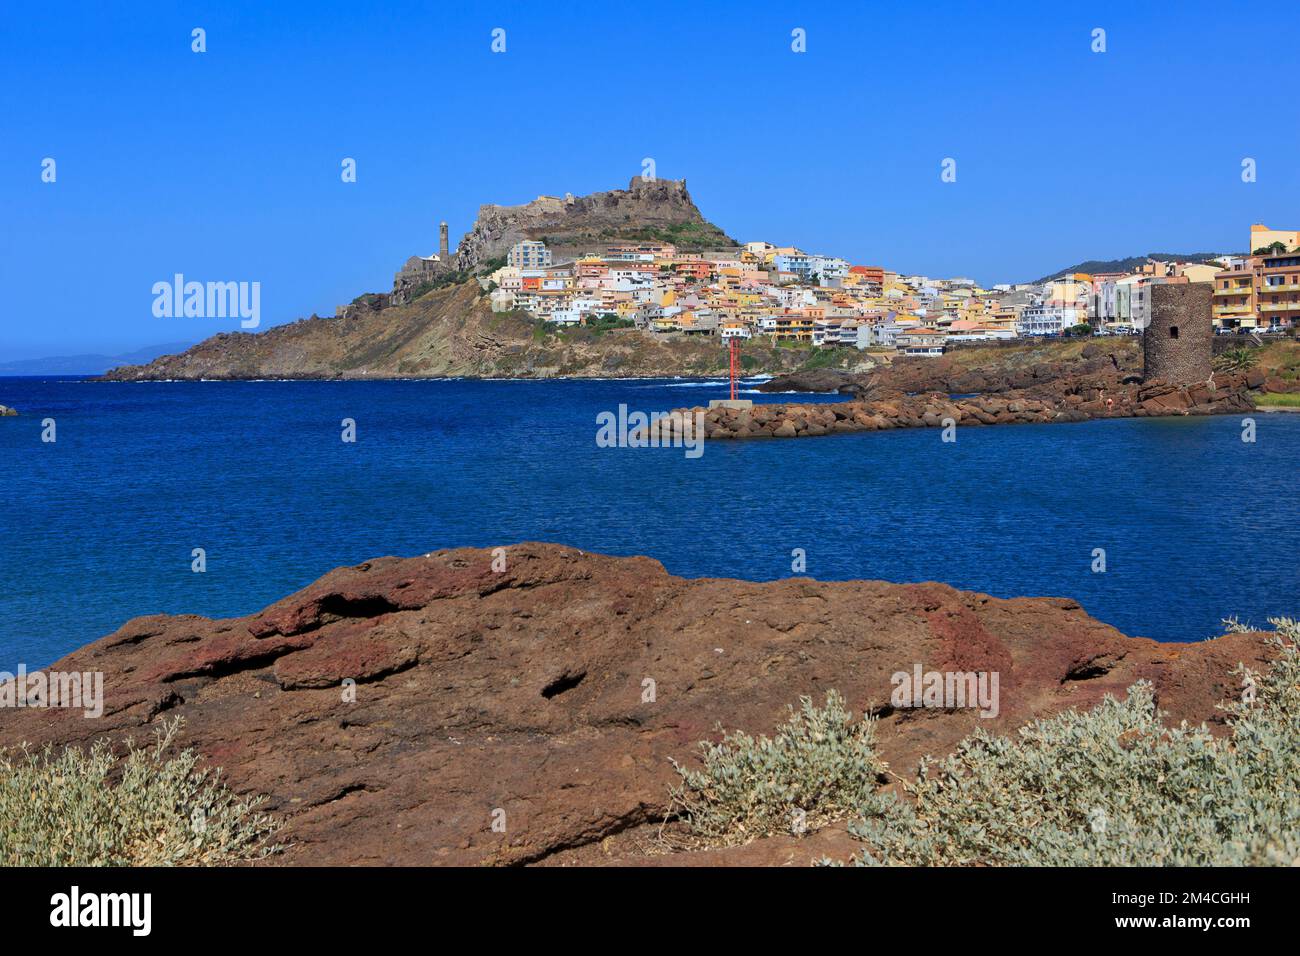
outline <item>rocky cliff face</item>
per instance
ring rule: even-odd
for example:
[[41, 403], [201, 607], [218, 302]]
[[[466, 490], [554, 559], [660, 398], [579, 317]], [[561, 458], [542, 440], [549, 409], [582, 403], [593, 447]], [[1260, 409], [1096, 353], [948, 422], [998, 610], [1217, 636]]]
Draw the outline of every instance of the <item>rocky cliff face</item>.
[[[183, 716], [182, 744], [195, 747], [238, 792], [266, 794], [291, 846], [280, 861], [295, 864], [451, 864], [645, 861], [676, 778], [669, 759], [689, 760], [697, 740], [714, 735], [716, 725], [770, 734], [798, 697], [838, 689], [856, 711], [876, 709], [880, 752], [895, 773], [909, 777], [921, 755], [943, 754], [978, 726], [1004, 734], [1037, 716], [1091, 705], [1143, 678], [1151, 681], [1169, 717], [1224, 726], [1215, 704], [1235, 690], [1230, 670], [1240, 661], [1262, 670], [1266, 649], [1258, 635], [1236, 634], [1179, 646], [1126, 637], [1063, 598], [1001, 600], [936, 584], [681, 579], [648, 558], [609, 558], [553, 544], [507, 546], [504, 572], [488, 549], [459, 549], [406, 559], [383, 558], [334, 572], [256, 615], [219, 621], [190, 615], [141, 617], [54, 665], [57, 670], [104, 672], [104, 716], [89, 721], [78, 711], [0, 709], [0, 746], [144, 737], [158, 720]], [[895, 710], [889, 706], [891, 675], [920, 663], [926, 670], [999, 671], [1000, 714], [990, 721], [969, 710]], [[670, 862], [806, 863], [826, 853], [844, 858], [856, 848], [833, 828], [801, 839], [773, 838], [724, 852], [669, 856]], [[340, 685], [355, 680], [355, 701]]]
[[663, 239], [691, 248], [736, 246], [735, 241], [706, 221], [690, 197], [684, 180], [646, 180], [634, 176], [626, 190], [614, 190], [578, 197], [542, 197], [520, 206], [482, 205], [473, 228], [461, 240], [456, 255], [457, 267], [468, 271], [488, 260], [506, 255], [512, 246], [523, 239], [545, 240], [557, 257], [576, 254], [622, 239]]

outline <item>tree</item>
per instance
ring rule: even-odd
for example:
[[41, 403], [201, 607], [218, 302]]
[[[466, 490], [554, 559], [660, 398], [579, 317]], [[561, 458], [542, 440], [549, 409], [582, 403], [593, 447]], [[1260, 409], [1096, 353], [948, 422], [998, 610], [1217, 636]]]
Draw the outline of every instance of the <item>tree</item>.
[[1284, 243], [1275, 240], [1273, 243], [1255, 250], [1251, 255], [1273, 255], [1286, 253], [1288, 251]]

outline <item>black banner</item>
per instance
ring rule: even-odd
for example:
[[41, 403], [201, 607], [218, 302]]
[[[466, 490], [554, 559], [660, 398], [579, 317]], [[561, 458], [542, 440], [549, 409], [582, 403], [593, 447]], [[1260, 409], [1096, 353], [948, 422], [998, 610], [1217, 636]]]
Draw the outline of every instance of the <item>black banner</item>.
[[828, 929], [834, 924], [900, 940], [944, 944], [946, 934], [982, 931], [998, 935], [1049, 930], [1057, 940], [1136, 937], [1181, 939], [1193, 934], [1228, 941], [1236, 934], [1287, 925], [1295, 877], [1285, 870], [779, 869], [634, 868], [534, 869], [313, 869], [262, 867], [226, 869], [122, 870], [0, 870], [0, 915], [10, 940], [111, 938], [127, 944], [272, 941], [345, 945], [347, 940], [398, 940], [433, 930], [441, 940], [457, 929], [487, 931], [493, 940], [534, 933], [533, 944], [580, 936], [612, 917], [649, 931], [698, 925], [702, 933], [761, 937], [782, 921], [811, 918]]

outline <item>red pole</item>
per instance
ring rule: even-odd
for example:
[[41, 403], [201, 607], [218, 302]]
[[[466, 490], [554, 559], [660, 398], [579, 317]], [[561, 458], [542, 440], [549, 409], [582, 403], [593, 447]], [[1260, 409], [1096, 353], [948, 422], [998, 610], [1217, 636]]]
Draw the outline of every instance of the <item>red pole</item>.
[[736, 380], [738, 344], [736, 337], [732, 337], [729, 342], [730, 370], [730, 397], [732, 401], [736, 401]]

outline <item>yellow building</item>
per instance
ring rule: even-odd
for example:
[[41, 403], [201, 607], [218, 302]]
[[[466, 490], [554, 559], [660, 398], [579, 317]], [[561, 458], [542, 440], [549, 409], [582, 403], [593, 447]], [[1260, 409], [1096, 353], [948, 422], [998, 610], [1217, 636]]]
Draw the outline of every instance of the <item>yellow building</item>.
[[1300, 231], [1286, 230], [1273, 230], [1261, 223], [1256, 223], [1251, 226], [1248, 254], [1253, 254], [1258, 250], [1266, 248], [1275, 243], [1280, 243], [1285, 247], [1283, 251], [1290, 252], [1300, 246]]

